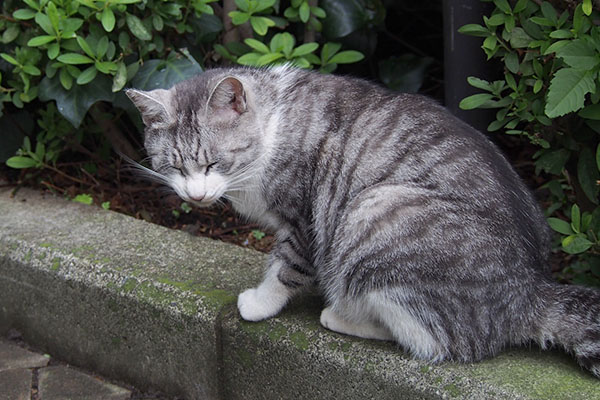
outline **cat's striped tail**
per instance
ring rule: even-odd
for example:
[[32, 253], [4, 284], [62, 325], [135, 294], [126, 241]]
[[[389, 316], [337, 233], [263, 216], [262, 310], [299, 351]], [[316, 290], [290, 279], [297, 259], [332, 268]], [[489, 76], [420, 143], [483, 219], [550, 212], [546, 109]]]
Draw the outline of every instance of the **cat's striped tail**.
[[580, 365], [593, 373], [596, 377], [600, 378], [600, 291], [589, 288], [573, 285], [563, 285], [552, 283], [543, 286], [544, 300], [541, 312], [541, 320], [538, 333], [538, 341], [542, 347], [546, 348], [553, 345], [561, 346], [574, 355]]

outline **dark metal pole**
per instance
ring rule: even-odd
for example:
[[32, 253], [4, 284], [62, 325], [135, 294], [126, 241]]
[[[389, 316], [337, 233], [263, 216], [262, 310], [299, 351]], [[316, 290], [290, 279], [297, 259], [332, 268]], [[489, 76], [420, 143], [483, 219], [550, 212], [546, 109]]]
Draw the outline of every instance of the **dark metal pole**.
[[469, 36], [458, 33], [457, 29], [466, 24], [472, 23], [483, 24], [483, 15], [489, 15], [493, 9], [493, 3], [484, 3], [479, 0], [443, 0], [444, 37], [444, 73], [445, 105], [452, 113], [479, 130], [485, 132], [488, 125], [494, 118], [495, 111], [478, 109], [467, 111], [461, 110], [458, 105], [462, 99], [480, 91], [470, 86], [467, 82], [467, 77], [474, 76], [487, 80], [491, 80], [499, 75], [494, 73], [494, 60], [487, 61], [485, 54], [481, 48], [482, 38]]

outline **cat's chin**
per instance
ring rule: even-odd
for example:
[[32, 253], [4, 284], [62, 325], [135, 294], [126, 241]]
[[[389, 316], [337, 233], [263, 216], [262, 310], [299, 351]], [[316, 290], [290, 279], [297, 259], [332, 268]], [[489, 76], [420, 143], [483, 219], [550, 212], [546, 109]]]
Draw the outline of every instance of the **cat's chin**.
[[206, 208], [210, 207], [216, 203], [216, 200], [206, 201], [198, 201], [190, 199], [185, 199], [183, 200], [199, 208]]

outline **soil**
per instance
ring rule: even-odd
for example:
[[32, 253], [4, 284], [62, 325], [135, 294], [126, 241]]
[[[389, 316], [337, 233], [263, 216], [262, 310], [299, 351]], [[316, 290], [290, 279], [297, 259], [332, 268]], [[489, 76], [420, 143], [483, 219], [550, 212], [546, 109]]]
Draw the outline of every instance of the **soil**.
[[86, 170], [87, 161], [56, 164], [61, 173], [47, 169], [15, 171], [4, 166], [0, 167], [0, 186], [12, 187], [15, 192], [24, 186], [31, 187], [70, 199], [76, 199], [77, 195], [85, 194], [89, 195], [93, 204], [100, 206], [138, 218], [174, 229], [179, 229], [194, 235], [209, 237], [264, 252], [269, 252], [274, 241], [273, 235], [263, 231], [258, 225], [250, 223], [236, 215], [229, 203], [208, 208], [191, 207], [166, 187], [144, 180], [118, 159], [110, 162], [96, 164], [97, 169], [93, 175]]

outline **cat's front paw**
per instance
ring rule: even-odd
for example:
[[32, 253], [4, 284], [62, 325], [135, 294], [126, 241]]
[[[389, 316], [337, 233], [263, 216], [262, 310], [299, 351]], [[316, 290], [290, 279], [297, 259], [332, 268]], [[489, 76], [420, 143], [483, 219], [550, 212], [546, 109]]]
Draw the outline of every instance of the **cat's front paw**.
[[249, 321], [260, 321], [271, 317], [277, 314], [281, 310], [282, 305], [267, 296], [261, 295], [258, 289], [254, 288], [245, 291], [238, 296], [238, 301], [237, 303], [239, 311], [243, 319]]

